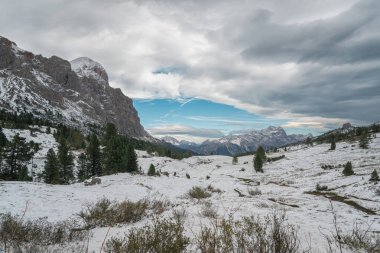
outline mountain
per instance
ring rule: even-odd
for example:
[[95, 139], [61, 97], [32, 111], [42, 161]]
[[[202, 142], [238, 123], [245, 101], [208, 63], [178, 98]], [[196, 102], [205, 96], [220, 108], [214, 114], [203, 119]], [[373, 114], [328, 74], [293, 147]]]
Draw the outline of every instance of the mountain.
[[255, 151], [259, 145], [266, 147], [278, 147], [299, 142], [304, 140], [309, 136], [303, 135], [287, 135], [283, 128], [271, 126], [261, 130], [253, 130], [241, 132], [234, 132], [222, 138], [215, 140], [207, 140], [200, 144], [181, 141], [181, 142], [172, 137], [165, 137], [160, 140], [166, 141], [170, 141], [171, 144], [176, 145], [184, 149], [188, 149], [197, 153], [207, 155], [211, 154], [224, 155], [231, 155], [247, 153]]
[[36, 117], [47, 119], [57, 123], [62, 123], [85, 130], [94, 125], [103, 125], [108, 122], [115, 124], [120, 132], [136, 138], [147, 139], [153, 138], [145, 131], [140, 122], [137, 112], [133, 106], [131, 99], [123, 94], [121, 90], [110, 87], [108, 81], [108, 76], [104, 68], [98, 63], [86, 57], [81, 57], [70, 62], [56, 56], [48, 58], [26, 51], [18, 47], [16, 43], [0, 36], [0, 108], [9, 111], [21, 113], [31, 113]]

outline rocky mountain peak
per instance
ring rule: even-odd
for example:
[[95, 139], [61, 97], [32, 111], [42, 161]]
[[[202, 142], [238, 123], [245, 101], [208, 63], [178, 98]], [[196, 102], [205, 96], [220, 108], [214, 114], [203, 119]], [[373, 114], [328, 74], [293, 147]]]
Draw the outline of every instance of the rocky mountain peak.
[[107, 73], [102, 65], [86, 57], [81, 57], [70, 62], [59, 57], [55, 56], [48, 58], [21, 49], [13, 42], [0, 36], [0, 109], [16, 112], [26, 112], [31, 113], [36, 117], [44, 118], [58, 123], [62, 123], [86, 130], [92, 124], [103, 125], [109, 122], [115, 124], [120, 132], [132, 137], [153, 139], [141, 125], [137, 112], [133, 106], [132, 100], [123, 94], [120, 89], [115, 89], [109, 86]]
[[75, 59], [70, 62], [72, 70], [80, 77], [83, 78], [91, 78], [96, 79], [100, 81], [104, 81], [107, 86], [108, 84], [108, 76], [106, 72], [106, 71], [101, 64], [87, 57], [80, 57], [76, 59]]

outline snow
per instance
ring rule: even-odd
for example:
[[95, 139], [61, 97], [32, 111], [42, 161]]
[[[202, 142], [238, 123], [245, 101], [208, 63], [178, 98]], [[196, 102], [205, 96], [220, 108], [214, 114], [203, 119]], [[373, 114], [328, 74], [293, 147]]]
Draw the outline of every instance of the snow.
[[70, 62], [71, 64], [72, 70], [77, 73], [78, 76], [83, 77], [90, 77], [102, 82], [107, 81], [102, 77], [95, 71], [96, 69], [106, 73], [105, 69], [103, 67], [100, 63], [98, 63], [87, 57], [80, 57]]
[[[101, 177], [102, 184], [86, 187], [82, 182], [71, 185], [51, 185], [33, 182], [0, 182], [0, 212], [10, 212], [14, 214], [21, 214], [27, 203], [28, 207], [26, 214], [27, 218], [47, 217], [51, 221], [58, 221], [70, 218], [76, 218], [78, 213], [88, 204], [104, 197], [120, 201], [127, 199], [135, 201], [144, 198], [161, 198], [169, 200], [177, 210], [182, 208], [187, 211], [186, 230], [189, 236], [198, 231], [204, 219], [201, 215], [202, 202], [192, 200], [186, 197], [186, 193], [194, 186], [207, 187], [210, 183], [213, 187], [221, 189], [222, 193], [213, 193], [209, 200], [217, 209], [220, 217], [226, 217], [231, 214], [235, 217], [270, 214], [275, 209], [286, 209], [289, 223], [297, 225], [300, 230], [299, 235], [305, 248], [310, 243], [312, 248], [324, 252], [327, 246], [321, 231], [325, 233], [333, 230], [333, 218], [330, 201], [325, 197], [306, 194], [307, 191], [314, 191], [317, 183], [326, 185], [339, 195], [348, 197], [359, 204], [376, 212], [376, 215], [369, 215], [344, 203], [333, 201], [332, 205], [337, 215], [339, 226], [345, 231], [349, 231], [355, 222], [364, 227], [372, 224], [371, 231], [380, 231], [380, 196], [374, 192], [380, 187], [368, 182], [371, 172], [376, 168], [379, 173], [380, 155], [380, 135], [370, 143], [370, 148], [366, 150], [358, 148], [358, 143], [338, 143], [335, 151], [329, 151], [329, 144], [316, 145], [312, 147], [302, 146], [293, 146], [289, 150], [268, 154], [273, 157], [285, 154], [284, 159], [264, 165], [264, 173], [254, 173], [251, 156], [238, 157], [238, 165], [232, 165], [232, 158], [225, 156], [211, 156], [193, 157], [181, 160], [176, 160], [165, 157], [155, 157], [143, 151], [137, 151], [139, 164], [146, 173], [151, 163], [162, 172], [169, 172], [170, 176], [153, 177], [123, 173]], [[98, 252], [109, 228], [95, 228], [90, 239], [90, 252]], [[342, 167], [329, 170], [324, 170], [320, 167], [324, 164], [335, 165], [344, 164], [351, 160], [356, 175], [345, 178], [341, 173]], [[123, 236], [129, 229], [149, 221], [149, 217], [138, 223], [113, 227], [108, 236]], [[45, 142], [44, 152], [51, 145], [56, 145], [49, 135], [39, 133], [37, 138]], [[250, 197], [247, 190], [257, 188], [261, 191], [262, 195]], [[279, 204], [269, 200], [271, 198], [286, 204], [298, 205], [298, 208]], [[234, 189], [241, 191], [247, 197], [239, 197]], [[7, 136], [11, 135], [12, 130], [4, 130]], [[173, 211], [169, 210], [163, 215], [168, 215]], [[185, 177], [187, 173], [191, 176], [190, 180]], [[177, 176], [172, 176], [175, 171]], [[256, 182], [261, 184], [256, 187]]]
[[50, 148], [53, 148], [56, 153], [58, 150], [58, 144], [55, 139], [53, 135], [55, 128], [51, 128], [51, 134], [46, 134], [46, 127], [29, 126], [38, 130], [32, 134], [30, 130], [10, 129], [3, 129], [4, 134], [9, 141], [18, 133], [21, 137], [25, 138], [27, 142], [32, 141], [40, 144], [40, 148], [38, 152], [34, 156], [33, 160], [31, 162], [28, 166], [30, 172], [38, 173], [42, 172], [47, 153]]

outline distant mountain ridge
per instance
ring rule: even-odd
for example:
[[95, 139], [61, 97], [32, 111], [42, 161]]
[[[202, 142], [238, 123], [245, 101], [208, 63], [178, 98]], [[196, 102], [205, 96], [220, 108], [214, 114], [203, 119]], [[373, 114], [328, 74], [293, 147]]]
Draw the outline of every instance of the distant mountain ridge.
[[232, 155], [253, 152], [261, 145], [267, 148], [270, 147], [278, 147], [303, 141], [310, 135], [305, 135], [297, 134], [287, 135], [285, 131], [282, 127], [269, 126], [268, 128], [260, 130], [255, 130], [243, 131], [246, 133], [239, 134], [235, 132], [216, 140], [207, 140], [200, 144], [193, 143], [185, 141], [179, 141], [172, 137], [167, 137], [161, 138], [161, 140], [177, 146], [183, 149], [187, 149], [200, 154], [207, 155], [213, 154], [218, 155]]
[[116, 89], [109, 86], [107, 73], [100, 64], [86, 57], [81, 57], [70, 62], [55, 56], [48, 58], [20, 49], [14, 42], [0, 36], [0, 108], [9, 111], [31, 113], [36, 117], [43, 118], [58, 123], [62, 123], [85, 130], [91, 125], [102, 125], [108, 122], [114, 123], [120, 132], [136, 138], [147, 139], [153, 139], [144, 129], [141, 124], [137, 112], [133, 106], [131, 99], [123, 94], [120, 89]]

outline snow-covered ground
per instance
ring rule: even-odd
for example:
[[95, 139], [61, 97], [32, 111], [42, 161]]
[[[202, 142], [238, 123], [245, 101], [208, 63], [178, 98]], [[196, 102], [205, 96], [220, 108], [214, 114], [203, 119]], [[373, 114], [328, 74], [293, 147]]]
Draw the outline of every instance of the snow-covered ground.
[[[239, 157], [239, 163], [232, 166], [232, 158], [224, 156], [191, 157], [180, 161], [164, 157], [152, 157], [143, 151], [138, 151], [140, 167], [146, 172], [152, 162], [160, 172], [168, 172], [170, 176], [152, 177], [141, 175], [132, 175], [125, 173], [102, 177], [102, 184], [87, 187], [80, 183], [69, 185], [51, 185], [33, 182], [0, 182], [0, 213], [10, 212], [14, 214], [22, 214], [27, 204], [26, 218], [46, 217], [51, 221], [57, 221], [75, 217], [88, 204], [93, 203], [103, 197], [119, 201], [128, 199], [135, 201], [144, 198], [158, 198], [168, 200], [172, 203], [172, 209], [179, 210], [183, 209], [187, 211], [186, 232], [191, 238], [198, 230], [205, 218], [201, 216], [202, 202], [186, 197], [186, 193], [194, 186], [206, 187], [210, 185], [221, 190], [221, 193], [215, 193], [208, 199], [217, 210], [220, 217], [226, 217], [231, 214], [236, 218], [244, 216], [257, 215], [263, 216], [272, 213], [274, 209], [285, 209], [289, 222], [299, 227], [299, 235], [305, 248], [310, 245], [315, 252], [326, 252], [326, 242], [322, 233], [333, 231], [333, 217], [330, 200], [325, 197], [307, 194], [306, 191], [314, 191], [317, 184], [324, 185], [340, 196], [345, 196], [366, 208], [373, 210], [377, 214], [368, 214], [342, 202], [332, 201], [332, 205], [337, 215], [338, 225], [344, 230], [349, 231], [355, 222], [366, 229], [371, 224], [370, 232], [380, 232], [380, 196], [376, 191], [380, 186], [369, 182], [371, 172], [376, 168], [380, 173], [380, 135], [370, 142], [370, 149], [360, 149], [357, 143], [338, 142], [335, 151], [329, 151], [329, 144], [316, 145], [312, 147], [300, 146], [292, 147], [288, 150], [269, 154], [270, 158], [284, 154], [285, 158], [274, 162], [264, 164], [264, 173], [254, 173], [251, 156]], [[90, 251], [98, 252], [109, 228], [95, 228], [90, 239]], [[108, 237], [115, 236], [122, 237], [132, 226], [140, 226], [149, 220], [147, 218], [135, 224], [110, 228]], [[343, 167], [337, 166], [348, 161], [352, 162], [355, 175], [347, 177], [342, 175]], [[250, 196], [248, 190], [257, 188], [261, 191], [262, 195]], [[326, 171], [320, 167], [325, 164], [337, 167]], [[55, 142], [47, 137], [43, 140], [54, 146]], [[240, 191], [245, 197], [240, 197], [235, 190]], [[168, 215], [173, 211], [169, 209], [164, 214]], [[185, 174], [191, 175], [189, 180]]]

